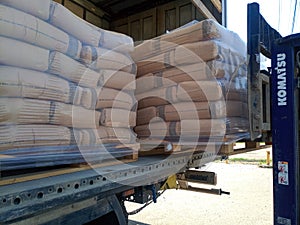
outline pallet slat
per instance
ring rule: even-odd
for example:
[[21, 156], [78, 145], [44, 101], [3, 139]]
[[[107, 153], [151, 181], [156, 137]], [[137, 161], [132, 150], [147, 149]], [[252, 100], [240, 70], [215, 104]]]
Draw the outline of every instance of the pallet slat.
[[260, 142], [245, 142], [245, 147], [243, 148], [235, 148], [236, 142], [232, 143], [226, 144], [223, 145], [218, 153], [220, 155], [227, 155], [225, 156], [233, 155], [237, 154], [244, 153], [257, 150], [264, 149], [271, 147], [272, 146], [267, 143], [268, 144], [260, 144]]

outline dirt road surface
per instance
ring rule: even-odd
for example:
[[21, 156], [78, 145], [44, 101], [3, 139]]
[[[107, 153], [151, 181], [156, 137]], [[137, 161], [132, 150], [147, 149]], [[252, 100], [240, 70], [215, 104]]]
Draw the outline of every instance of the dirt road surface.
[[[233, 162], [229, 160], [229, 164], [222, 162], [214, 162], [201, 169], [216, 172], [218, 176], [218, 184], [214, 186], [201, 185], [201, 187], [210, 188], [220, 188], [225, 191], [229, 191], [231, 195], [224, 195], [220, 196], [186, 191], [182, 190], [168, 190], [159, 198], [157, 203], [153, 203], [137, 214], [129, 217], [130, 221], [129, 225], [142, 225], [146, 224], [157, 225], [253, 225], [273, 225], [272, 182], [272, 169], [268, 168], [261, 168], [257, 165], [252, 165]], [[252, 153], [248, 153], [236, 157], [247, 158], [247, 154], [250, 154], [252, 158], [265, 157], [265, 150], [256, 151], [257, 155]], [[126, 203], [128, 212], [140, 207], [141, 205], [133, 203]]]

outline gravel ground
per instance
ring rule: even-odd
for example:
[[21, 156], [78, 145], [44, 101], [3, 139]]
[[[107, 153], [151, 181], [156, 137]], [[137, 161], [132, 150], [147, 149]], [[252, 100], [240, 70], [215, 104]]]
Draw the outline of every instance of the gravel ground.
[[[187, 224], [200, 225], [273, 225], [272, 180], [272, 169], [268, 168], [259, 168], [258, 165], [231, 163], [229, 158], [229, 164], [222, 162], [214, 162], [201, 169], [216, 172], [218, 176], [218, 184], [214, 186], [201, 185], [201, 187], [208, 188], [220, 188], [225, 191], [228, 191], [232, 194], [222, 196], [178, 190], [168, 190], [159, 198], [157, 203], [153, 203], [137, 214], [129, 217], [130, 221], [130, 225], [142, 224], [161, 225]], [[266, 150], [261, 150], [234, 157], [243, 158], [249, 158], [247, 154], [256, 159], [265, 158], [266, 154]], [[131, 203], [126, 203], [127, 210], [131, 211], [142, 205]]]

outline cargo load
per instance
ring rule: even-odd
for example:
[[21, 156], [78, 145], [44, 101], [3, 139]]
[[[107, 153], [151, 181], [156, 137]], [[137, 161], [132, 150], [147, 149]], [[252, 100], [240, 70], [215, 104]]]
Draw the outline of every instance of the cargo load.
[[136, 97], [138, 101], [137, 124], [135, 130], [141, 140], [155, 140], [179, 142], [183, 145], [193, 140], [196, 146], [203, 140], [202, 144], [207, 144], [210, 139], [221, 144], [230, 137], [232, 141], [236, 141], [248, 135], [249, 127], [248, 121], [247, 92], [247, 72], [246, 45], [235, 33], [226, 29], [213, 20], [208, 19], [185, 27], [177, 29], [161, 36], [144, 42], [136, 46], [132, 55], [137, 65], [137, 82]]
[[[134, 93], [136, 86], [136, 66], [129, 53], [133, 50], [133, 41], [131, 37], [118, 33], [99, 28], [81, 19], [63, 6], [55, 2], [49, 1], [43, 2], [32, 0], [32, 8], [20, 1], [8, 0], [0, 3], [3, 18], [0, 22], [0, 121], [0, 130], [1, 134], [0, 151], [13, 161], [20, 159], [18, 169], [22, 169], [22, 161], [25, 168], [32, 167], [27, 163], [30, 157], [35, 157], [39, 166], [47, 166], [49, 162], [53, 161], [52, 165], [59, 165], [66, 162], [71, 153], [75, 156], [67, 164], [86, 162], [80, 154], [89, 154], [90, 151], [79, 151], [93, 145], [93, 154], [100, 150], [103, 157], [112, 158], [108, 150], [116, 145], [121, 153], [123, 148], [127, 149], [124, 154], [132, 155], [138, 148], [135, 135], [132, 130], [136, 123], [136, 103]], [[71, 149], [70, 152], [61, 153], [62, 149]], [[9, 164], [6, 158], [5, 165]], [[6, 170], [5, 166], [0, 169]]]

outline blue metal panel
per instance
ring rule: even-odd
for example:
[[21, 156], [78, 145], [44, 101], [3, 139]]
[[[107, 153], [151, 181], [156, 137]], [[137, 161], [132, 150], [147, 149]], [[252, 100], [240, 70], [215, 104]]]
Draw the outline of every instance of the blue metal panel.
[[260, 51], [260, 19], [259, 6], [257, 3], [253, 3], [248, 5], [248, 9], [247, 16], [248, 14], [247, 23], [247, 52], [249, 56], [249, 66], [248, 71], [250, 75], [250, 80], [252, 81], [254, 77], [255, 76], [259, 73], [260, 69], [260, 62], [256, 59], [259, 55]]
[[297, 53], [300, 49], [300, 34], [275, 41], [272, 51], [272, 128], [273, 150], [273, 157], [274, 213], [274, 224], [279, 224], [294, 225], [299, 224], [299, 99], [297, 71], [295, 62]]
[[250, 133], [251, 139], [254, 140], [261, 137], [263, 128], [263, 110], [262, 106], [263, 98], [263, 92], [261, 86], [260, 77], [260, 54], [264, 54], [266, 56], [270, 58], [271, 56], [271, 45], [275, 39], [281, 38], [281, 35], [267, 23], [260, 13], [259, 6], [257, 3], [248, 4], [247, 11], [247, 50], [249, 59], [248, 72], [248, 97], [249, 111]]

